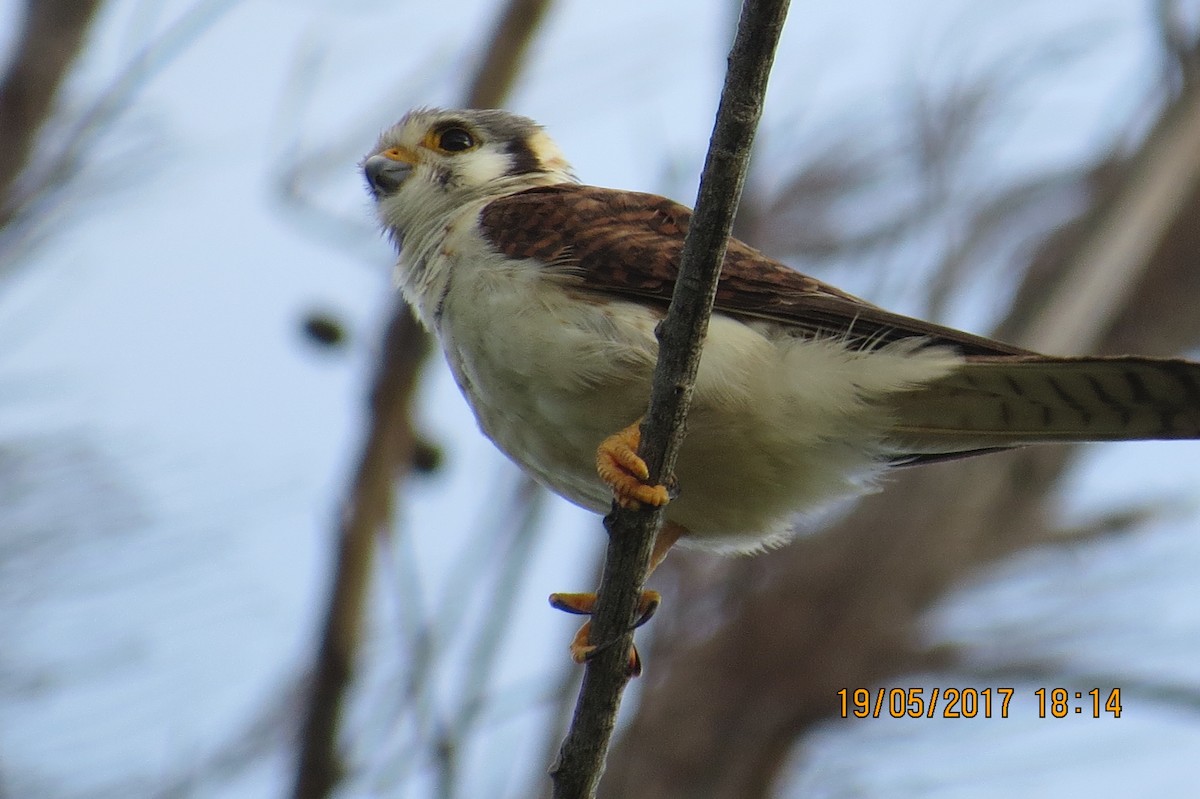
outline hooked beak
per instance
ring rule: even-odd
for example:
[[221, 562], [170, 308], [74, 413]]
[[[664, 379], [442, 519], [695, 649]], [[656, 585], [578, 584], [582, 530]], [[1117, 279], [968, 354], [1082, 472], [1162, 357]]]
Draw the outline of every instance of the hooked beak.
[[363, 172], [371, 192], [378, 199], [393, 193], [398, 189], [411, 173], [414, 167], [414, 160], [408, 154], [394, 148], [368, 158], [363, 164]]

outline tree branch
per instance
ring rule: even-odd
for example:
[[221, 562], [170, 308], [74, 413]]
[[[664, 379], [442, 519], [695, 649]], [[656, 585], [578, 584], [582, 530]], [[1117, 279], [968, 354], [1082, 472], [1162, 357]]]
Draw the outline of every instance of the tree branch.
[[[63, 49], [71, 45], [82, 46], [86, 31], [72, 29], [92, 18], [100, 4], [98, 0], [30, 0], [18, 55], [0, 87], [0, 276], [21, 262], [28, 249], [39, 240], [58, 206], [67, 199], [66, 187], [81, 173], [81, 165], [94, 153], [98, 140], [112, 131], [115, 121], [128, 109], [137, 91], [200, 38], [201, 34], [237, 4], [235, 0], [199, 0], [122, 65], [107, 87], [77, 113], [58, 115], [69, 120], [52, 138], [57, 142], [49, 153], [38, 140], [45, 137], [47, 116], [53, 111], [53, 101], [66, 72], [55, 75], [54, 70], [67, 70], [72, 56]], [[20, 164], [12, 159], [20, 154]]]
[[[659, 331], [660, 351], [639, 453], [647, 464], [652, 482], [670, 483], [680, 445], [726, 247], [743, 184], [776, 47], [787, 12], [788, 0], [746, 0], [743, 6], [692, 221], [687, 234], [671, 304]], [[586, 668], [572, 723], [551, 773], [556, 799], [579, 799], [595, 796], [624, 687], [628, 681], [627, 660], [638, 599], [646, 577], [651, 549], [663, 516], [662, 509], [633, 511], [617, 509], [606, 519], [610, 539], [591, 630], [592, 641], [606, 642]]]
[[92, 20], [100, 4], [98, 0], [28, 0], [25, 5], [24, 18], [12, 60], [0, 82], [0, 227], [9, 219], [13, 185], [28, 163], [40, 130], [49, 117], [59, 88], [80, 51]]
[[549, 0], [510, 0], [494, 26], [491, 43], [475, 74], [466, 104], [474, 108], [488, 108], [498, 106], [511, 89], [534, 33], [539, 27], [551, 4]]
[[395, 314], [383, 339], [381, 356], [388, 367], [376, 375], [372, 393], [369, 432], [338, 531], [335, 567], [300, 742], [299, 761], [292, 795], [297, 799], [318, 799], [329, 795], [342, 776], [337, 750], [338, 719], [353, 672], [376, 532], [385, 529], [392, 515], [391, 498], [396, 477], [411, 460], [415, 439], [410, 422], [410, 407], [418, 369], [428, 349], [412, 314]]
[[1200, 100], [1200, 89], [1189, 88], [1167, 110], [1131, 163], [1121, 193], [1091, 221], [1094, 227], [1057, 278], [1057, 284], [1045, 292], [1039, 315], [1029, 320], [1020, 340], [1029, 346], [1049, 353], [1093, 351], [1114, 319], [1121, 313], [1154, 261], [1154, 256], [1200, 182]]

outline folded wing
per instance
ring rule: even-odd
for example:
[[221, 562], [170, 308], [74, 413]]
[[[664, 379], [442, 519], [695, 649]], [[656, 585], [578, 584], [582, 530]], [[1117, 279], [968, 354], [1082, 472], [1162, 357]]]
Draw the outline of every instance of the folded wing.
[[[714, 310], [736, 317], [776, 322], [810, 337], [835, 337], [855, 349], [868, 349], [904, 339], [920, 338], [922, 345], [948, 347], [964, 356], [963, 367], [939, 381], [893, 396], [888, 406], [896, 421], [892, 434], [896, 463], [922, 463], [1035, 443], [1188, 438], [1200, 438], [1200, 365], [1186, 361], [1125, 356], [1069, 358], [1047, 357], [989, 339], [887, 311], [790, 268], [736, 239], [729, 240]], [[671, 298], [691, 212], [673, 201], [654, 195], [571, 184], [528, 189], [493, 201], [480, 212], [480, 229], [493, 246], [510, 257], [537, 259], [577, 290], [664, 307]]]

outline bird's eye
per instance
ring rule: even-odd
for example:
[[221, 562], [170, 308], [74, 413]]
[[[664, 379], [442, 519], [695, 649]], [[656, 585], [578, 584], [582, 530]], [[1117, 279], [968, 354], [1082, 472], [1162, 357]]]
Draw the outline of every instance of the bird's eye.
[[475, 140], [469, 131], [460, 127], [450, 127], [440, 132], [437, 137], [437, 145], [440, 150], [447, 152], [461, 152], [472, 148], [475, 144]]

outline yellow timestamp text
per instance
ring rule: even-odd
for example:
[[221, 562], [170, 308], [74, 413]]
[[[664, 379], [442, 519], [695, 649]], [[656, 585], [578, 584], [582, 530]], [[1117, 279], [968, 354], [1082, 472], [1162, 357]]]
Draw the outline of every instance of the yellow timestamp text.
[[[978, 688], [969, 687], [897, 688], [852, 689], [844, 688], [837, 691], [841, 718], [1008, 718], [1011, 701], [1018, 691], [1012, 687]], [[1039, 718], [1063, 718], [1074, 715], [1098, 718], [1105, 716], [1120, 718], [1121, 706], [1120, 688], [1073, 691], [1065, 688], [1040, 688], [1032, 692], [1037, 701]]]

